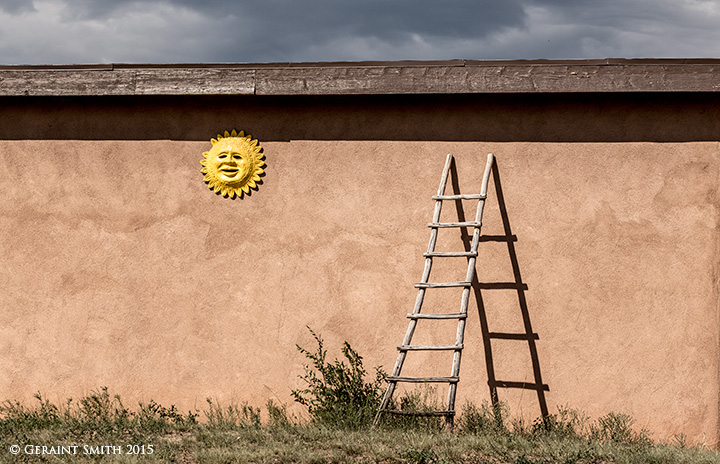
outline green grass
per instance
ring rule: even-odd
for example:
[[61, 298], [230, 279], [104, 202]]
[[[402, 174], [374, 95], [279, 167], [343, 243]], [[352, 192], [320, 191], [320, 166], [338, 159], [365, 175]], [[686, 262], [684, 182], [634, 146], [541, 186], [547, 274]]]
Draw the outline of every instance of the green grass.
[[[288, 414], [285, 406], [269, 402], [262, 409], [244, 404], [222, 404], [210, 399], [203, 411], [185, 413], [152, 402], [130, 409], [104, 388], [84, 397], [58, 406], [37, 395], [37, 402], [27, 407], [15, 402], [5, 402], [0, 408], [0, 462], [207, 463], [424, 463], [674, 463], [720, 463], [720, 453], [701, 447], [687, 447], [683, 437], [677, 437], [674, 444], [653, 444], [646, 432], [633, 430], [631, 417], [620, 414], [610, 414], [593, 421], [570, 409], [561, 407], [558, 414], [528, 425], [508, 420], [509, 414], [503, 409], [467, 404], [462, 409], [453, 432], [445, 432], [436, 424], [404, 422], [389, 422], [380, 427], [331, 425], [326, 421], [301, 420]], [[27, 446], [76, 446], [77, 454], [49, 455], [24, 454]], [[97, 455], [84, 454], [85, 447], [120, 446], [123, 454]], [[11, 445], [19, 445], [22, 451], [16, 456], [9, 452]], [[129, 450], [141, 452], [144, 446], [145, 455], [128, 455]]]

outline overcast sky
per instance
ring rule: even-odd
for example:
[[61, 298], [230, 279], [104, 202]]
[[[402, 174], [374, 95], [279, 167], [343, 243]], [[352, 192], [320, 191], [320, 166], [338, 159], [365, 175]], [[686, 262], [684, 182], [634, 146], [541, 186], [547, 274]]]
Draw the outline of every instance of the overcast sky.
[[705, 58], [720, 57], [720, 0], [325, 0], [0, 0], [0, 64], [158, 63], [207, 62], [249, 62], [385, 60], [633, 58], [640, 57]]

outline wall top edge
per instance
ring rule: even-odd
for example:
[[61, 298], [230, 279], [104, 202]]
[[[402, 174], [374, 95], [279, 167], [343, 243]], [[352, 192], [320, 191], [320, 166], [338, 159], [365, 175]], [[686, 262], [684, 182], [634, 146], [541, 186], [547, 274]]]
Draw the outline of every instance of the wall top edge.
[[0, 65], [0, 96], [99, 96], [122, 95], [330, 95], [528, 93], [691, 92], [720, 92], [720, 59], [585, 59], [581, 60], [474, 60], [294, 63], [195, 63], [173, 64], [91, 64], [69, 65]]

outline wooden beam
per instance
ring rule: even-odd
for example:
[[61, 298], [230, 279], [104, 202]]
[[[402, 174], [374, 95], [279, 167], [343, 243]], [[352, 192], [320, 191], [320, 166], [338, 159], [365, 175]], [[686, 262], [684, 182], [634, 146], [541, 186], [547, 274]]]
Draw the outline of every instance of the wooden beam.
[[326, 68], [258, 69], [256, 94], [261, 95], [322, 95], [345, 94], [452, 94], [497, 93], [662, 92], [720, 92], [720, 64], [663, 65], [659, 64], [641, 65], [629, 64], [607, 65], [521, 65], [430, 67]]
[[148, 69], [136, 71], [136, 94], [149, 95], [226, 95], [230, 94], [241, 95], [250, 95], [254, 94], [255, 69], [173, 69]]
[[0, 66], [0, 96], [89, 96], [122, 95], [370, 95], [396, 94], [585, 93], [630, 92], [720, 92], [720, 60], [624, 60], [526, 61], [478, 62], [457, 60], [438, 62], [297, 63], [232, 64], [28, 66]]
[[134, 78], [136, 73], [132, 71], [93, 70], [78, 69], [80, 70], [36, 70], [0, 71], [0, 95], [5, 96], [79, 96], [130, 95], [134, 94], [135, 88]]
[[253, 95], [255, 69], [214, 69], [179, 68], [141, 69], [102, 69], [94, 70], [78, 69], [0, 70], [0, 96], [92, 96], [127, 95]]

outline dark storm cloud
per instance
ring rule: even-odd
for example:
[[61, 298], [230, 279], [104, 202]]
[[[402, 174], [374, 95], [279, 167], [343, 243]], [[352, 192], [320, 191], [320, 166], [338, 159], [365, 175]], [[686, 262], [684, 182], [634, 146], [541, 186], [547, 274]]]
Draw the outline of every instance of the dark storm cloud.
[[0, 10], [12, 14], [16, 14], [35, 11], [34, 5], [32, 0], [2, 0], [0, 3]]
[[[473, 40], [481, 39], [505, 28], [522, 26], [525, 16], [522, 0], [508, 0], [500, 2], [493, 0], [333, 0], [248, 0], [240, 2], [229, 0], [173, 0], [140, 2], [129, 0], [76, 0], [67, 3], [64, 13], [66, 20], [94, 20], [105, 21], [131, 10], [136, 11], [159, 5], [167, 5], [218, 20], [219, 28], [197, 32], [207, 46], [207, 54], [203, 60], [238, 61], [250, 61], [295, 60], [302, 59], [303, 51], [313, 47], [321, 47], [323, 53], [332, 53], [333, 43], [338, 49], [351, 48], [346, 42], [353, 39], [370, 40], [375, 46], [385, 48], [408, 42], [412, 37]], [[338, 55], [326, 59], [339, 59]]]
[[[205, 39], [212, 44], [218, 34], [241, 41], [234, 49], [237, 53], [250, 45], [263, 54], [279, 56], [314, 44], [351, 37], [367, 37], [391, 43], [404, 40], [412, 33], [428, 37], [467, 38], [481, 38], [507, 27], [521, 26], [524, 19], [522, 0], [508, 0], [501, 2], [494, 0], [365, 0], [361, 1], [339, 0], [332, 1], [324, 0], [248, 0], [241, 2], [230, 0], [169, 0], [162, 2], [141, 2], [129, 0], [76, 0], [67, 4], [67, 18], [105, 20], [127, 8], [140, 9], [148, 5], [163, 3], [191, 10], [206, 16], [221, 18], [235, 17], [238, 21], [235, 26], [207, 32]], [[222, 47], [222, 40], [217, 40], [217, 44]]]
[[[67, 5], [67, 12], [75, 18], [106, 19], [121, 10], [129, 7], [140, 9], [148, 5], [163, 3], [177, 7], [189, 9], [208, 16], [220, 18], [230, 16], [241, 17], [261, 30], [313, 33], [332, 35], [343, 32], [385, 38], [391, 38], [410, 33], [417, 33], [445, 37], [481, 37], [505, 27], [522, 25], [524, 17], [523, 0], [507, 0], [500, 2], [496, 0], [331, 0], [247, 0], [240, 2], [229, 0], [175, 0], [153, 1], [113, 0], [75, 0]], [[222, 33], [240, 33], [241, 31], [226, 30]]]
[[435, 59], [484, 59], [720, 56], [720, 2], [716, 0], [377, 0], [151, 0], [34, 0], [0, 0], [0, 63], [179, 62], [234, 62]]
[[[443, 37], [482, 37], [504, 27], [522, 25], [524, 12], [521, 0], [508, 0], [501, 2], [493, 0], [421, 0], [417, 1], [407, 0], [323, 1], [275, 1], [252, 0], [243, 3], [243, 7], [239, 14], [247, 15], [266, 27], [274, 27], [279, 33], [283, 30], [306, 31], [322, 31], [328, 34], [347, 33], [360, 36], [370, 36], [390, 39], [411, 33]], [[202, 2], [198, 0], [175, 0], [175, 4], [180, 4], [203, 11]], [[223, 8], [223, 0], [214, 0], [217, 8]]]

